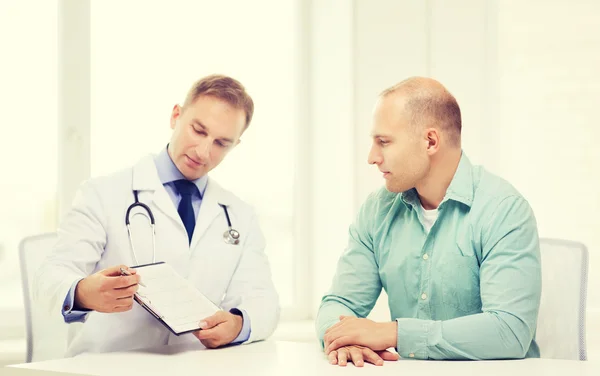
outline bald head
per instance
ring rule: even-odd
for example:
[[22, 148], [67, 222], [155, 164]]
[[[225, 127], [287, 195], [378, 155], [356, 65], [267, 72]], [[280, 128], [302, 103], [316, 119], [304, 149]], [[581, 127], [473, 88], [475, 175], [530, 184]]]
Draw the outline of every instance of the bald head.
[[460, 109], [453, 95], [440, 83], [434, 79], [423, 77], [411, 77], [385, 90], [381, 94], [381, 98], [392, 97], [399, 100], [404, 106], [405, 110], [409, 112], [411, 123], [421, 129], [431, 127], [436, 128], [447, 135], [447, 139], [449, 144], [460, 147], [461, 139], [461, 116]]

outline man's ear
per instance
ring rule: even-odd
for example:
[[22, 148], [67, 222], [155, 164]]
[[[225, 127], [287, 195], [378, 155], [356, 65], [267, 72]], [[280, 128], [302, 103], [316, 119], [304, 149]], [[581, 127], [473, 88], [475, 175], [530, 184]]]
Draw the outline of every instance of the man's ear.
[[439, 132], [436, 128], [430, 128], [426, 130], [427, 146], [427, 151], [429, 155], [435, 154], [438, 150], [440, 146], [440, 137]]
[[179, 104], [175, 104], [172, 110], [172, 112], [170, 120], [170, 125], [171, 129], [175, 129], [176, 123], [178, 119], [181, 115], [183, 111], [183, 110]]
[[231, 142], [233, 143], [229, 146], [230, 150], [232, 150], [240, 144], [241, 140], [241, 139], [238, 138], [235, 142]]

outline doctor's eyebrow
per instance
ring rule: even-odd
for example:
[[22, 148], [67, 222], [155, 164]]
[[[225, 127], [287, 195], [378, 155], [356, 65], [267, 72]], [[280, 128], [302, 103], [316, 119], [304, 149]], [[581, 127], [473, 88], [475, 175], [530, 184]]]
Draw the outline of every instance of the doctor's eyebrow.
[[[207, 127], [203, 125], [200, 121], [196, 119], [192, 119], [192, 123], [193, 123], [199, 126], [202, 130], [206, 132], [207, 131]], [[218, 140], [222, 142], [233, 143], [233, 140], [228, 138], [219, 138]]]

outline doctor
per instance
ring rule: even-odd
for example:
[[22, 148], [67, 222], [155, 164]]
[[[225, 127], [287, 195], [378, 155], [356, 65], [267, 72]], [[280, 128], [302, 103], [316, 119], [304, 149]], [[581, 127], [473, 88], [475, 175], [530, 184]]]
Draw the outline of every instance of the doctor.
[[[274, 331], [279, 317], [278, 297], [272, 282], [269, 264], [264, 251], [265, 243], [256, 215], [251, 207], [207, 176], [239, 142], [253, 115], [253, 101], [239, 82], [227, 76], [213, 75], [201, 79], [192, 86], [183, 105], [174, 105], [169, 123], [173, 130], [169, 145], [156, 155], [143, 158], [134, 166], [105, 177], [92, 179], [82, 184], [72, 208], [58, 229], [58, 241], [52, 253], [35, 276], [34, 299], [50, 309], [50, 314], [62, 314], [65, 322], [70, 323], [66, 357], [88, 352], [119, 351], [189, 341], [199, 341], [206, 347], [213, 348], [228, 344], [239, 344], [265, 339]], [[145, 264], [162, 261], [171, 265], [183, 276], [194, 283], [203, 294], [222, 308], [217, 314], [201, 320], [202, 331], [177, 337], [172, 334], [132, 299], [140, 281], [132, 266]], [[155, 238], [152, 233], [151, 223], [155, 224]], [[132, 275], [122, 276], [121, 268]], [[126, 225], [126, 217], [130, 224], [130, 234]]]

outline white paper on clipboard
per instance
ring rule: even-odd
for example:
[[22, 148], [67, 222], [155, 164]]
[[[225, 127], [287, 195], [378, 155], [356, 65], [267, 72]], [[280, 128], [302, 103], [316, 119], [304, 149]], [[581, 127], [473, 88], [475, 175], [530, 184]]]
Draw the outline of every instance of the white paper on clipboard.
[[136, 301], [140, 304], [173, 332], [177, 335], [200, 329], [199, 324], [201, 320], [212, 315], [220, 310], [216, 305], [207, 298], [189, 281], [177, 273], [173, 267], [166, 263], [155, 263], [134, 268], [141, 277], [141, 281], [146, 287], [139, 285], [139, 289], [136, 295]]

